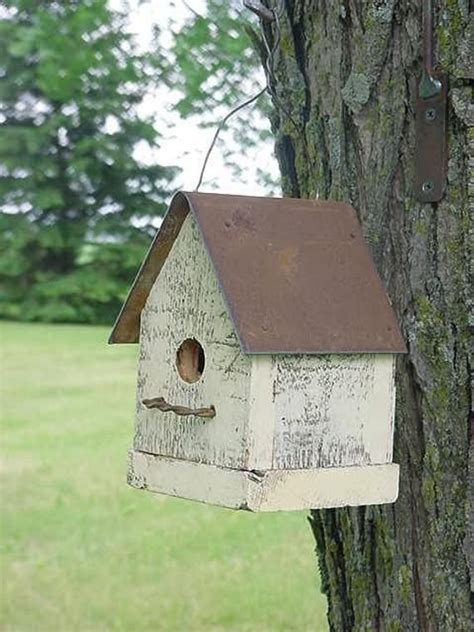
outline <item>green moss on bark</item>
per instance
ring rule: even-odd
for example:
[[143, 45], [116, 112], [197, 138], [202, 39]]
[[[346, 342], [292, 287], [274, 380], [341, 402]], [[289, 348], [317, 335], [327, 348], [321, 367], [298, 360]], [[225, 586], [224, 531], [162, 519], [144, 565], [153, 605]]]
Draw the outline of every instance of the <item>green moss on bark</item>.
[[[329, 197], [350, 201], [357, 211], [377, 265], [401, 321], [410, 354], [399, 362], [395, 453], [401, 468], [400, 498], [394, 506], [313, 512], [310, 520], [317, 544], [324, 592], [328, 596], [330, 629], [339, 632], [356, 630], [434, 630], [470, 630], [472, 613], [467, 561], [463, 548], [466, 531], [467, 430], [469, 402], [468, 237], [469, 232], [467, 144], [474, 141], [474, 131], [465, 129], [469, 115], [462, 88], [453, 89], [449, 120], [449, 166], [447, 195], [439, 205], [422, 205], [414, 198], [412, 186], [415, 142], [413, 107], [421, 60], [421, 5], [410, 0], [371, 0], [366, 3], [319, 3], [316, 11], [310, 0], [290, 0], [283, 22], [284, 37], [277, 69], [279, 94], [295, 119], [297, 128], [280, 116], [278, 149], [286, 193], [309, 197]], [[435, 4], [436, 32], [440, 61], [446, 71], [454, 71], [459, 43], [467, 18], [467, 0], [444, 0]]]

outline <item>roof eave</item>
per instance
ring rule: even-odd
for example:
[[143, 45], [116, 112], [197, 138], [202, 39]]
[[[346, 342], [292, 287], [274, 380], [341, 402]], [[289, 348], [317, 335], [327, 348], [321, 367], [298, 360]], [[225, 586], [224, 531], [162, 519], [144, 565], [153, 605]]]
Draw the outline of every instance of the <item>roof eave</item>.
[[168, 210], [158, 231], [154, 238], [130, 289], [126, 299], [117, 317], [108, 340], [108, 344], [132, 344], [139, 342], [140, 324], [140, 315], [148, 297], [150, 290], [159, 274], [186, 217], [190, 208], [189, 200], [185, 192], [178, 191], [173, 197]]

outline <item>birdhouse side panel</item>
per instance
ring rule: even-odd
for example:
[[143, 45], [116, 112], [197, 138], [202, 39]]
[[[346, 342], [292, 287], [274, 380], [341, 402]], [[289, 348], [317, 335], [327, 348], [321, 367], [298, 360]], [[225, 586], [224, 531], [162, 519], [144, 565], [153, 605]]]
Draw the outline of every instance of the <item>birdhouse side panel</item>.
[[[135, 450], [199, 462], [235, 468], [245, 467], [248, 459], [247, 432], [251, 363], [249, 358], [242, 353], [210, 260], [193, 216], [189, 214], [151, 291], [141, 316], [139, 371], [137, 394], [137, 416], [134, 446]], [[215, 418], [203, 418], [195, 415], [179, 416], [173, 411], [163, 412], [157, 409], [146, 409], [142, 400], [162, 397], [167, 403], [190, 409], [215, 408]], [[199, 344], [201, 351], [197, 352], [195, 343]]]
[[392, 459], [393, 444], [394, 388], [394, 357], [389, 354], [352, 354], [348, 355], [321, 355], [275, 356], [275, 421], [273, 467], [277, 469], [342, 467], [347, 466], [391, 463]]

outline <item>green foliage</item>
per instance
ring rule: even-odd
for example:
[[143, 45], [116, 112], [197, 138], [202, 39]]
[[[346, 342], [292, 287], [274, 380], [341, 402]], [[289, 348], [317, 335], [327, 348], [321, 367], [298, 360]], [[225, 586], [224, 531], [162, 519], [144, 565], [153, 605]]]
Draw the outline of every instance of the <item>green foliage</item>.
[[231, 107], [244, 96], [248, 96], [246, 92], [246, 78], [255, 76], [259, 61], [245, 28], [246, 20], [239, 11], [235, 3], [222, 2], [218, 0], [207, 0], [206, 10], [204, 14], [191, 13], [183, 28], [175, 34], [171, 50], [173, 57], [173, 72], [168, 73], [167, 80], [172, 87], [181, 86], [181, 97], [175, 105], [180, 114], [185, 117], [191, 114], [200, 114], [204, 123], [214, 120], [211, 112], [219, 105]]
[[[178, 91], [181, 95], [174, 107], [183, 118], [197, 115], [201, 126], [215, 127], [222, 117], [237, 105], [260, 91], [265, 86], [265, 77], [262, 70], [260, 56], [263, 45], [260, 36], [254, 29], [259, 29], [254, 15], [242, 5], [241, 1], [225, 2], [218, 0], [207, 0], [205, 10], [202, 14], [191, 12], [185, 24], [174, 36], [170, 52], [171, 57], [165, 79], [170, 87]], [[271, 110], [269, 97], [262, 96], [259, 101], [236, 115], [227, 123], [232, 132], [227, 136], [229, 149], [224, 151], [226, 162], [232, 169], [235, 177], [241, 177], [240, 156], [246, 149], [268, 141], [271, 135], [268, 120]], [[257, 173], [258, 178], [269, 190], [278, 186], [267, 173]]]
[[139, 55], [134, 52], [134, 42], [125, 27], [125, 16], [108, 9], [107, 0], [57, 1], [13, 0], [2, 10], [0, 26], [0, 190], [1, 207], [0, 272], [3, 284], [0, 293], [0, 316], [32, 320], [98, 322], [111, 321], [116, 312], [149, 241], [151, 219], [163, 213], [174, 169], [141, 164], [135, 156], [137, 143], [152, 149], [157, 147], [158, 135], [151, 120], [139, 115], [137, 109], [158, 73], [160, 61], [155, 54]]

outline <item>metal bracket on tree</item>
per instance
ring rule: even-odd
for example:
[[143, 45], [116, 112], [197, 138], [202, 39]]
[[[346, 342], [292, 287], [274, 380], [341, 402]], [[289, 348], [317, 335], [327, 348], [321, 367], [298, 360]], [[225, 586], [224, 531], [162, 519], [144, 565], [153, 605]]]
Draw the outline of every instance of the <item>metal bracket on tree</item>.
[[433, 68], [433, 17], [432, 0], [423, 0], [423, 72], [418, 87], [416, 106], [416, 147], [415, 180], [414, 185], [416, 198], [423, 202], [439, 202], [444, 195], [446, 187], [447, 153], [446, 119], [447, 109], [447, 76], [436, 72]]

